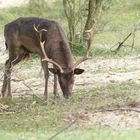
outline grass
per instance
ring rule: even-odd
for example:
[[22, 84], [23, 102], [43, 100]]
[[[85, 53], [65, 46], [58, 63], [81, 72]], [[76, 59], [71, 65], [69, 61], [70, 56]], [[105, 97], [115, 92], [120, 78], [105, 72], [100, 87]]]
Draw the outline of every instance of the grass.
[[[54, 19], [59, 22], [60, 21], [62, 22], [64, 18], [63, 19], [60, 17], [64, 17], [64, 14], [62, 8], [63, 5], [59, 2], [57, 1], [52, 3], [54, 4], [50, 5], [46, 5], [48, 4], [46, 3], [42, 5], [39, 5], [37, 0], [34, 4], [34, 0], [33, 3], [30, 3], [26, 5], [19, 7], [10, 8], [6, 9], [0, 9], [0, 33], [3, 33], [3, 28], [5, 24], [14, 20], [20, 17], [33, 16], [42, 17], [52, 19]], [[55, 6], [56, 5], [58, 6]]]
[[127, 68], [126, 67], [116, 68], [104, 69], [101, 67], [102, 68], [98, 67], [98, 69], [91, 72], [91, 74], [104, 73], [122, 73], [135, 72], [139, 70], [140, 69], [135, 67]]
[[[92, 89], [87, 91], [83, 90], [75, 92], [73, 96], [70, 100], [65, 100], [61, 97], [60, 99], [54, 100], [52, 96], [49, 97], [49, 102], [47, 103], [43, 102], [37, 98], [29, 97], [21, 97], [13, 99], [13, 101], [9, 101], [8, 99], [0, 99], [0, 113], [5, 112], [4, 110], [10, 111], [15, 113], [8, 115], [0, 114], [0, 135], [2, 140], [15, 139], [20, 139], [22, 138], [26, 140], [43, 140], [50, 137], [61, 129], [68, 125], [69, 121], [70, 114], [76, 114], [77, 112], [86, 111], [90, 112], [99, 107], [114, 105], [120, 105], [132, 101], [134, 101], [138, 94], [140, 87], [140, 83], [130, 82], [124, 83], [114, 83], [103, 87], [97, 88]], [[130, 140], [137, 139], [139, 135], [138, 131], [130, 132], [130, 133], [125, 131], [119, 132], [120, 131], [109, 130], [105, 127], [97, 128], [96, 126], [92, 127], [81, 126], [76, 123], [55, 139], [60, 140], [64, 139], [69, 140], [74, 138], [78, 140], [85, 139], [95, 139], [99, 140], [104, 138], [106, 140], [111, 140], [112, 138], [124, 139]], [[68, 122], [63, 120], [69, 120]]]
[[[92, 129], [85, 131], [80, 131], [76, 130], [74, 131], [64, 132], [60, 135], [53, 139], [56, 140], [70, 140], [74, 139], [75, 140], [119, 140], [139, 140], [140, 135], [139, 131], [134, 131], [118, 132], [109, 130], [105, 130]], [[9, 132], [6, 136], [4, 131], [1, 131], [0, 135], [2, 139], [0, 140], [15, 140], [15, 137], [18, 140], [22, 139], [23, 140], [49, 140], [49, 138], [55, 134], [50, 132], [46, 133], [43, 133], [39, 131], [38, 132], [34, 132], [30, 133], [30, 132], [27, 133], [23, 132], [19, 133]]]

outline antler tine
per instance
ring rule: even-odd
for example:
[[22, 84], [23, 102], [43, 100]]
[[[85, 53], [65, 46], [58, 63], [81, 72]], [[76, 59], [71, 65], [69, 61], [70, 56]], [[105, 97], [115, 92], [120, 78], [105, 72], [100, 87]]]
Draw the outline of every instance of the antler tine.
[[85, 61], [92, 58], [93, 57], [89, 57], [89, 55], [91, 48], [92, 39], [92, 35], [95, 31], [96, 29], [95, 22], [93, 26], [90, 30], [87, 30], [84, 32], [88, 33], [87, 44], [87, 49], [83, 58], [81, 58], [73, 65], [73, 69], [75, 69], [78, 65], [84, 61]]
[[45, 51], [44, 47], [45, 41], [41, 42], [40, 43], [40, 44], [42, 51], [44, 55], [44, 59], [42, 59], [42, 61], [46, 61], [51, 63], [55, 65], [59, 68], [61, 73], [63, 73], [64, 72], [61, 66], [57, 63], [51, 59], [48, 58]]
[[45, 31], [45, 32], [48, 30], [44, 29], [38, 30], [39, 25], [40, 26], [39, 24], [36, 28], [34, 23], [33, 27], [36, 32], [39, 33], [40, 45], [42, 51], [44, 56], [44, 60], [43, 58], [42, 61], [46, 61], [55, 65], [59, 68], [61, 73], [63, 73], [64, 72], [61, 66], [56, 62], [51, 59], [49, 59], [45, 51], [44, 45], [45, 43], [45, 41], [41, 41], [42, 37], [42, 32]]
[[39, 23], [36, 28], [34, 23], [34, 25], [33, 26], [35, 31], [38, 33], [39, 33], [40, 41], [42, 38], [42, 34], [43, 30], [45, 32], [48, 30], [44, 29], [38, 30], [40, 29], [38, 29], [40, 25]]
[[87, 60], [92, 58], [93, 57], [88, 57], [90, 51], [90, 47], [89, 46], [84, 57], [79, 59], [80, 60], [76, 60], [78, 61], [73, 65], [73, 69], [74, 69], [81, 63]]
[[33, 27], [36, 32], [40, 32], [38, 31], [38, 27], [41, 25], [39, 25], [36, 27], [34, 23]]

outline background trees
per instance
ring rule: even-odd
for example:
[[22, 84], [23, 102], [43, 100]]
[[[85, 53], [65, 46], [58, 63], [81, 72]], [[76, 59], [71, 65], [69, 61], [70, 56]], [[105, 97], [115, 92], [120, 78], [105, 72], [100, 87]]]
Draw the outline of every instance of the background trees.
[[[96, 28], [97, 24], [98, 21], [100, 20], [102, 12], [105, 8], [107, 3], [111, 2], [108, 0], [63, 0], [63, 4], [64, 10], [67, 20], [68, 24], [69, 32], [68, 36], [71, 44], [72, 49], [77, 43], [79, 44], [84, 43], [85, 39], [86, 40], [90, 41], [91, 44], [92, 40], [92, 39], [95, 33]], [[89, 35], [90, 32], [90, 37]]]

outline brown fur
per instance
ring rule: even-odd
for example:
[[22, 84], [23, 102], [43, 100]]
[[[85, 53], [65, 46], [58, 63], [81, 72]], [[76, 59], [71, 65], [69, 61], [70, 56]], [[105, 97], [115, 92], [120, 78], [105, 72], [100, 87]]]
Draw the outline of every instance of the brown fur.
[[[2, 96], [5, 96], [6, 92], [6, 88], [7, 90], [7, 95], [12, 97], [11, 92], [11, 84], [10, 80], [11, 74], [11, 67], [12, 65], [17, 63], [29, 56], [30, 53], [37, 53], [41, 58], [42, 59], [44, 58], [40, 45], [40, 40], [39, 40], [37, 32], [34, 30], [33, 25], [39, 26], [39, 29], [46, 29], [47, 31], [48, 32], [43, 32], [42, 39], [41, 41], [45, 41], [45, 51], [48, 57], [56, 62], [63, 68], [64, 72], [63, 75], [55, 65], [53, 70], [48, 68], [48, 63], [43, 61], [42, 62], [41, 61], [44, 72], [45, 80], [45, 90], [44, 95], [46, 100], [47, 98], [47, 92], [49, 72], [48, 73], [48, 69], [56, 75], [57, 74], [59, 80], [60, 86], [63, 92], [64, 97], [68, 98], [72, 91], [72, 87], [74, 82], [74, 72], [72, 68], [73, 66], [72, 56], [69, 47], [67, 39], [62, 29], [58, 23], [54, 21], [35, 17], [27, 17], [25, 18], [18, 18], [18, 19], [7, 24], [4, 29], [5, 43], [7, 48], [9, 52], [9, 58], [6, 62], [5, 65], [5, 69], [3, 85], [2, 90]], [[55, 96], [57, 94], [55, 88], [54, 92]], [[55, 79], [57, 79], [56, 77], [55, 75]], [[81, 73], [83, 72], [82, 70]]]

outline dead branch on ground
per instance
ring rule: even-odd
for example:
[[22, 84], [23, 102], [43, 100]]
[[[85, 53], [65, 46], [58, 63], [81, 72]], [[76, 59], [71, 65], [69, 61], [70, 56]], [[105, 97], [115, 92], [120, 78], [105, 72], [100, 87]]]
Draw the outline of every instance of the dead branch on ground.
[[[131, 47], [133, 49], [134, 48], [134, 43], [135, 43], [135, 35], [136, 35], [136, 32], [140, 30], [140, 27], [138, 27], [139, 26], [139, 24], [136, 25], [134, 25], [134, 29], [121, 42], [116, 43], [114, 46], [111, 47], [111, 51], [116, 53], [115, 54], [123, 47], [127, 47], [128, 46], [128, 47]], [[128, 40], [128, 38], [130, 38], [132, 36], [132, 44], [131, 45], [125, 45], [124, 43]], [[115, 50], [112, 50], [112, 48], [114, 48], [116, 46], [118, 47]], [[118, 45], [118, 46], [117, 45]]]
[[15, 111], [11, 112], [0, 112], [0, 115], [9, 115], [17, 113], [18, 112], [13, 112]]
[[52, 140], [53, 139], [60, 134], [69, 128], [78, 121], [77, 120], [76, 118], [75, 120], [73, 120], [70, 124], [59, 131], [54, 135], [47, 140]]
[[103, 112], [109, 112], [120, 111], [124, 111], [128, 112], [132, 111], [135, 112], [140, 113], [140, 110], [136, 108], [105, 108], [101, 109], [98, 109], [94, 111], [94, 113]]
[[29, 90], [29, 92], [30, 90], [32, 94], [29, 94], [29, 93], [25, 95], [29, 95], [33, 96], [34, 100], [36, 98], [43, 102], [45, 101], [39, 97], [35, 94], [33, 90], [29, 85], [25, 83], [25, 81], [17, 76], [16, 76], [21, 82], [22, 80], [23, 85], [27, 87]]

